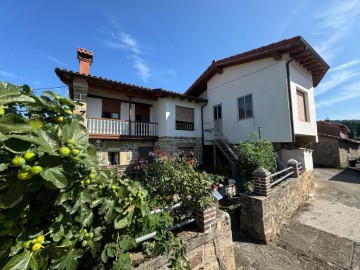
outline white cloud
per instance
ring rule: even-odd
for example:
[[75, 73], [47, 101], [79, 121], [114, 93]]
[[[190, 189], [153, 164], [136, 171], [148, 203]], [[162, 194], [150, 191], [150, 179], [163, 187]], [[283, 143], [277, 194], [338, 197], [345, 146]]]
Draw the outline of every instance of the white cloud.
[[122, 50], [126, 50], [132, 52], [127, 56], [133, 61], [133, 66], [141, 80], [148, 84], [148, 79], [152, 76], [150, 68], [146, 63], [144, 59], [139, 56], [144, 54], [144, 51], [140, 48], [142, 47], [136, 39], [126, 32], [122, 31], [116, 19], [112, 16], [108, 15], [109, 20], [115, 30], [116, 31], [109, 32], [99, 31], [103, 34], [107, 35], [109, 37], [102, 41], [103, 45], [108, 48]]
[[321, 95], [322, 94], [340, 85], [349, 81], [350, 79], [355, 78], [360, 76], [360, 72], [355, 71], [351, 70], [341, 70], [337, 72], [330, 73], [330, 77], [319, 85], [315, 90], [315, 96]]
[[134, 67], [137, 71], [137, 73], [142, 80], [146, 83], [147, 83], [149, 78], [151, 77], [151, 73], [149, 68], [140, 57], [136, 55], [132, 55], [131, 58], [133, 59], [134, 63]]
[[60, 66], [68, 66], [56, 58], [47, 54], [43, 53], [42, 52], [42, 56], [43, 56], [49, 60]]
[[344, 70], [357, 65], [360, 64], [360, 59], [356, 59], [344, 64], [342, 64], [333, 68], [331, 68], [329, 72], [336, 72]]
[[14, 74], [3, 70], [0, 70], [0, 76], [13, 78], [17, 78], [19, 77]]
[[338, 93], [334, 96], [330, 96], [317, 102], [316, 103], [317, 110], [318, 109], [322, 107], [325, 107], [341, 102], [360, 97], [360, 81], [357, 81], [347, 86], [343, 89], [338, 91]]
[[303, 10], [305, 6], [307, 3], [307, 1], [298, 1], [296, 4], [288, 14], [282, 19], [286, 19], [280, 27], [277, 34], [277, 39], [281, 39], [283, 36], [288, 27], [298, 16]]
[[321, 34], [330, 37], [322, 40], [320, 45], [315, 48], [324, 58], [331, 59], [336, 51], [337, 49], [336, 45], [339, 40], [345, 36], [356, 22], [359, 21], [360, 13], [360, 0], [346, 0], [341, 1], [333, 1], [328, 8], [316, 16], [319, 20], [319, 25]]

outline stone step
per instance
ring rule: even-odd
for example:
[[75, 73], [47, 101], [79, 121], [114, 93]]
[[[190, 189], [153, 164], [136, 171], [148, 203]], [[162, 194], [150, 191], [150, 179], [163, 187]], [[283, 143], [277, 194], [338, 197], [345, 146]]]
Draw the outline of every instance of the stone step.
[[275, 241], [276, 245], [291, 253], [304, 258], [320, 266], [324, 269], [346, 269], [351, 270], [360, 269], [360, 245], [351, 240], [340, 237], [333, 234], [322, 231], [313, 227], [302, 224], [293, 220], [290, 223], [283, 227], [281, 234]]

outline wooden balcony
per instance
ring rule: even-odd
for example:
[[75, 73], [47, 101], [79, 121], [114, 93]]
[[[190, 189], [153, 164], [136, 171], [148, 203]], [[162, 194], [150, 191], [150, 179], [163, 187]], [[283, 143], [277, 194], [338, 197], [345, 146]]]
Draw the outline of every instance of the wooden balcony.
[[143, 122], [127, 121], [115, 119], [97, 118], [87, 118], [87, 128], [89, 135], [91, 139], [111, 139], [130, 138], [139, 139], [143, 138], [150, 139], [158, 139], [158, 123], [147, 122]]

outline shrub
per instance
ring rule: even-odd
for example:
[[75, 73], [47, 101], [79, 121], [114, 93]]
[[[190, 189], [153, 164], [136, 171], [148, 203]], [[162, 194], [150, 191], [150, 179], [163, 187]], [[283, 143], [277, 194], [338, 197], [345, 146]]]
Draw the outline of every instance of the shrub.
[[150, 195], [156, 201], [157, 206], [172, 205], [178, 202], [182, 204], [182, 209], [191, 212], [205, 209], [213, 203], [213, 198], [211, 186], [213, 183], [214, 176], [202, 171], [196, 170], [197, 162], [195, 159], [180, 155], [178, 152], [173, 155], [166, 154], [160, 151], [155, 151], [155, 158], [153, 163], [145, 167], [144, 183]]
[[240, 142], [239, 148], [238, 171], [239, 175], [243, 180], [244, 187], [246, 191], [253, 191], [252, 179], [252, 175], [255, 170], [260, 166], [272, 172], [276, 172], [276, 153], [275, 153], [271, 142], [267, 138], [258, 139], [255, 135], [251, 135], [249, 140]]

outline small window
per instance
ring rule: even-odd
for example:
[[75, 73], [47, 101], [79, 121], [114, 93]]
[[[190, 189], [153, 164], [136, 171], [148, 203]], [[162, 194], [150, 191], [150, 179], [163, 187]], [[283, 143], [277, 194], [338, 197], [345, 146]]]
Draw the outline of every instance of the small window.
[[103, 118], [116, 119], [120, 119], [120, 102], [115, 100], [103, 100], [102, 103], [102, 116]]
[[194, 130], [194, 109], [190, 108], [183, 107], [179, 106], [176, 106], [176, 130]]
[[239, 120], [243, 119], [252, 118], [253, 116], [253, 108], [252, 95], [253, 94], [249, 95], [238, 98], [238, 116]]
[[221, 104], [219, 105], [214, 106], [214, 120], [219, 119], [223, 118], [222, 117], [222, 109]]
[[186, 157], [193, 158], [194, 156], [194, 147], [178, 147], [178, 151], [181, 157]]
[[119, 153], [117, 152], [108, 152], [108, 155], [109, 165], [118, 165], [119, 163]]
[[301, 121], [306, 122], [308, 121], [308, 117], [306, 107], [306, 98], [305, 93], [299, 90], [297, 90], [297, 96], [298, 114], [298, 120]]

